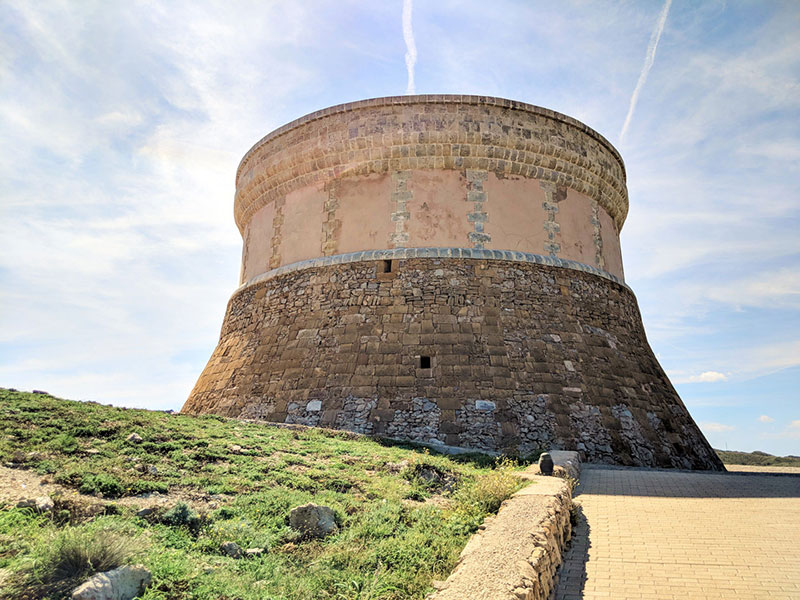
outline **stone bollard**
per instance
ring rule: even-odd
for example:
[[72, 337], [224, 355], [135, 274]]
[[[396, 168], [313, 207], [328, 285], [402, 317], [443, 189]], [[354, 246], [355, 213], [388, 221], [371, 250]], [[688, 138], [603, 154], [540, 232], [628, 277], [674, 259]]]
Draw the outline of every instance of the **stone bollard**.
[[550, 454], [545, 452], [541, 454], [539, 460], [538, 464], [541, 474], [543, 475], [552, 476], [554, 468], [554, 463]]

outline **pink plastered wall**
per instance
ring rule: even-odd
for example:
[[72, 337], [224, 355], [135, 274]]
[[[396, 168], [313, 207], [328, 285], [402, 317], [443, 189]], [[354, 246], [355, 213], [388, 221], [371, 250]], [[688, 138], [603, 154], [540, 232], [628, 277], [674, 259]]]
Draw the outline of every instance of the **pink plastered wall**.
[[[592, 199], [571, 189], [549, 196], [540, 181], [519, 176], [490, 173], [482, 183], [485, 200], [479, 208], [467, 200], [468, 183], [463, 171], [427, 169], [396, 173], [349, 175], [297, 189], [286, 196], [279, 211], [270, 203], [255, 213], [245, 229], [242, 274], [243, 282], [275, 267], [321, 256], [395, 247], [475, 247], [469, 233], [477, 230], [468, 215], [477, 211], [485, 213], [484, 232], [491, 237], [483, 246], [488, 249], [512, 250], [549, 255], [548, 243], [555, 242], [560, 246], [556, 256], [606, 270], [622, 279], [623, 274], [618, 232], [612, 219], [602, 208], [598, 208], [599, 232], [593, 222]], [[553, 240], [548, 237], [550, 215], [543, 206], [546, 201], [555, 202], [559, 208], [553, 216], [558, 227]], [[394, 243], [398, 233], [409, 236], [407, 241]], [[399, 222], [392, 214], [407, 213]], [[273, 256], [281, 258], [279, 264], [271, 263]]]
[[269, 269], [269, 263], [272, 253], [273, 222], [275, 211], [274, 203], [265, 206], [254, 214], [245, 231], [241, 284]]
[[388, 240], [395, 227], [391, 219], [392, 208], [391, 191], [392, 182], [389, 174], [372, 174], [365, 176], [343, 178], [332, 184], [332, 192], [335, 196], [338, 205], [335, 212], [335, 219], [339, 221], [341, 227], [336, 234], [336, 253], [347, 253], [362, 250], [374, 250], [388, 248]]
[[492, 172], [484, 185], [488, 199], [484, 208], [488, 213], [488, 222], [484, 228], [491, 237], [491, 241], [485, 245], [489, 248], [512, 250], [543, 254], [547, 236], [544, 224], [546, 217], [543, 206], [545, 194], [538, 180], [516, 176], [498, 177]]
[[600, 209], [599, 211], [601, 230], [601, 237], [603, 245], [603, 255], [605, 262], [605, 270], [621, 279], [624, 279], [624, 273], [621, 252], [619, 233], [613, 219], [604, 210]]
[[321, 241], [324, 203], [327, 198], [327, 194], [322, 184], [314, 184], [287, 194], [283, 208], [283, 221], [280, 232], [279, 254], [283, 265], [321, 256]]
[[472, 228], [467, 219], [467, 213], [472, 209], [466, 201], [465, 179], [460, 171], [452, 171], [425, 170], [413, 172], [407, 185], [412, 194], [411, 199], [406, 203], [409, 216], [406, 227], [409, 238], [408, 245], [422, 247], [465, 247], [469, 245], [468, 234]]
[[592, 210], [591, 201], [586, 197], [568, 188], [566, 198], [558, 202], [558, 212], [556, 216], [556, 221], [559, 225], [559, 231], [555, 237], [561, 248], [558, 254], [559, 258], [566, 258], [597, 267], [597, 251], [592, 220]]

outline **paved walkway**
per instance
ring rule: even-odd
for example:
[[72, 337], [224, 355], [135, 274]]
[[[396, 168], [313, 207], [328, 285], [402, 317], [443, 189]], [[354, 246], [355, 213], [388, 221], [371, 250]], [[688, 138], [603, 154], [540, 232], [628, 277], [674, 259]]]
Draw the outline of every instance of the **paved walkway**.
[[576, 499], [582, 507], [571, 548], [565, 557], [555, 598], [559, 600], [597, 599], [612, 600], [644, 599], [719, 600], [800, 600], [800, 476], [745, 474], [717, 474], [592, 467], [585, 465]]

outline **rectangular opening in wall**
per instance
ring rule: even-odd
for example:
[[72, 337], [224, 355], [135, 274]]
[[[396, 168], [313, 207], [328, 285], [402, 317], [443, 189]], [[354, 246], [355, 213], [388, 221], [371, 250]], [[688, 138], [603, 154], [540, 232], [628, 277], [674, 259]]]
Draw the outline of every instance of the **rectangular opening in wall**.
[[422, 369], [430, 369], [431, 367], [431, 357], [429, 356], [420, 356], [419, 359], [419, 368]]
[[388, 259], [386, 259], [382, 261], [382, 272], [384, 273], [388, 273], [392, 272], [392, 260]]

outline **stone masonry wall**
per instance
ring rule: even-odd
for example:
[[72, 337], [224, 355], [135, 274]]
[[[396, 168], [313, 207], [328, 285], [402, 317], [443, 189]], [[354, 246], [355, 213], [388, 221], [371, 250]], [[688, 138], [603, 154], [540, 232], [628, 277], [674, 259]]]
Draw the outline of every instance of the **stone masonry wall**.
[[587, 461], [627, 465], [719, 469], [721, 464], [689, 415], [647, 343], [635, 297], [625, 286], [600, 276], [571, 269], [511, 261], [444, 258], [393, 260], [390, 273], [384, 273], [384, 261], [366, 261], [289, 271], [242, 287], [229, 302], [219, 344], [182, 410], [189, 413], [214, 413], [234, 417], [341, 428], [365, 433], [486, 450], [516, 450], [525, 453], [544, 448], [578, 449]]

